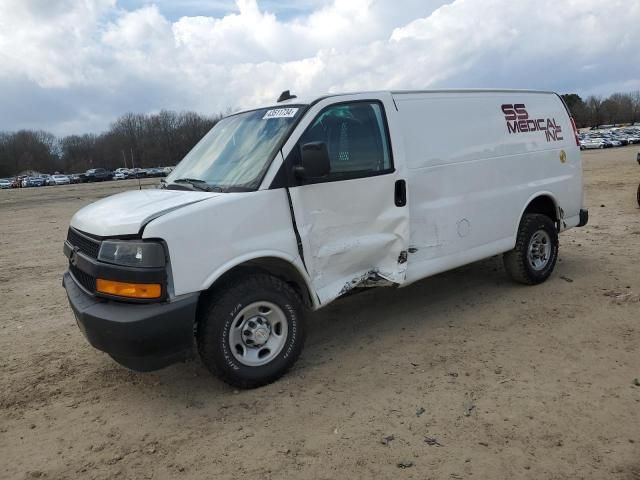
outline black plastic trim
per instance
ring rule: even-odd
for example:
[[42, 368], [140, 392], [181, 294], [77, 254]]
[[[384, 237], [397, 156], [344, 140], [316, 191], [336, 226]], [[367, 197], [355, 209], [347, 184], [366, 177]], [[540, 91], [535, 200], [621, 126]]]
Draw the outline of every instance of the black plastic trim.
[[579, 223], [576, 227], [582, 227], [587, 225], [589, 217], [588, 209], [581, 209], [579, 213]]
[[154, 370], [189, 357], [193, 349], [193, 330], [198, 302], [198, 295], [193, 295], [171, 302], [159, 304], [142, 304], [138, 305], [109, 301], [89, 295], [78, 287], [67, 271], [63, 278], [63, 285], [66, 290], [70, 305], [75, 315], [79, 328], [92, 346], [111, 355], [115, 360], [129, 368], [142, 371]]
[[68, 227], [73, 230], [80, 235], [99, 242], [106, 240], [120, 239], [121, 240], [135, 240], [133, 239], [143, 240], [141, 235], [142, 231], [136, 234], [115, 235], [105, 236], [100, 236], [93, 234], [88, 233], [77, 229], [73, 227]]
[[406, 182], [403, 178], [395, 181], [394, 198], [394, 202], [397, 207], [402, 207], [406, 206], [407, 202], [406, 187]]
[[296, 239], [298, 252], [304, 267], [308, 275], [308, 269], [305, 262], [303, 245], [302, 241], [301, 236], [298, 229], [294, 210], [290, 192], [289, 187], [285, 188], [289, 205], [291, 217], [292, 225]]

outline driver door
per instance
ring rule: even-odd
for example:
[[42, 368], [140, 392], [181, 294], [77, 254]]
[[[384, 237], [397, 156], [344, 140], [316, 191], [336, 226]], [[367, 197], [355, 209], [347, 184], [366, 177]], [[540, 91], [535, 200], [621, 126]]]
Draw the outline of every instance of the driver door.
[[330, 104], [327, 99], [309, 111], [311, 122], [305, 122], [304, 131], [287, 156], [287, 163], [290, 173], [302, 163], [302, 147], [306, 144], [322, 142], [327, 146], [329, 172], [318, 178], [292, 178], [289, 191], [298, 231], [301, 237], [303, 258], [321, 304], [325, 304], [357, 287], [396, 284], [402, 284], [405, 278], [409, 229], [406, 182], [395, 165], [384, 102], [379, 99], [357, 100]]

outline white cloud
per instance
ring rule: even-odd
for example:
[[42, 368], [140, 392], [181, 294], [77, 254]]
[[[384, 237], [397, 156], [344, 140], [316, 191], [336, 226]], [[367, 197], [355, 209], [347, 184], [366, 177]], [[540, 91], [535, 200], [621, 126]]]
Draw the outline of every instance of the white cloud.
[[[237, 0], [235, 11], [219, 18], [208, 16], [184, 16], [171, 22], [154, 3], [130, 11], [110, 0], [58, 0], [5, 0], [0, 3], [0, 113], [0, 129], [47, 127], [57, 133], [70, 133], [69, 129], [101, 129], [125, 110], [151, 111], [163, 108], [193, 109], [207, 114], [272, 101], [283, 88], [302, 94], [347, 90], [446, 87], [530, 87], [566, 91], [610, 93], [611, 88], [640, 89], [640, 1], [611, 0], [605, 5], [599, 0], [409, 0], [401, 1], [365, 0], [335, 0], [318, 7], [314, 0], [309, 14], [282, 20], [272, 2], [264, 5], [253, 0]], [[18, 110], [15, 94], [41, 99], [45, 109], [65, 101], [60, 111]]]

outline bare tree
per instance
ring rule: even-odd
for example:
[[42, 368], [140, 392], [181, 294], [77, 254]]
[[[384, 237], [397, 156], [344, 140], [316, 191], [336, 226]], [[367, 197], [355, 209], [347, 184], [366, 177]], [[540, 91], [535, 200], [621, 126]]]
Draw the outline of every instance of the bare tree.
[[586, 100], [586, 104], [589, 111], [590, 126], [594, 127], [602, 124], [602, 98], [598, 96], [591, 95]]

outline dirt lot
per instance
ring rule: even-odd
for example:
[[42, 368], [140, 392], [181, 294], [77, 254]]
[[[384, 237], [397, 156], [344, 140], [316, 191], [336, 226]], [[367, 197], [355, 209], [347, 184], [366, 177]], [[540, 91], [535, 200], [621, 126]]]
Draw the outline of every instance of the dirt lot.
[[69, 219], [78, 208], [101, 197], [136, 186], [129, 182], [0, 191], [0, 478], [147, 478], [214, 479], [265, 478], [566, 479], [640, 479], [640, 386], [633, 386], [640, 373], [640, 210], [634, 201], [640, 170], [635, 158], [637, 147], [584, 153], [586, 196], [591, 215], [589, 226], [562, 234], [560, 261], [551, 280], [538, 287], [522, 287], [507, 280], [498, 257], [434, 277], [402, 290], [378, 289], [344, 299], [309, 317], [310, 331], [305, 351], [293, 371], [276, 384], [257, 390], [237, 392], [212, 378], [197, 360], [145, 375], [127, 371], [87, 344], [76, 326], [60, 282], [66, 263], [61, 251]]

